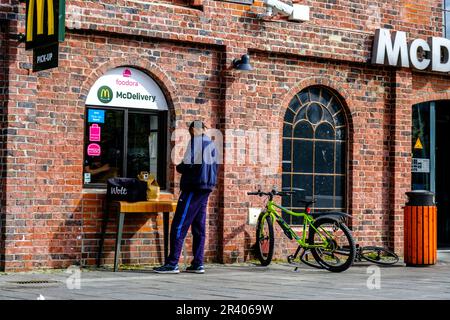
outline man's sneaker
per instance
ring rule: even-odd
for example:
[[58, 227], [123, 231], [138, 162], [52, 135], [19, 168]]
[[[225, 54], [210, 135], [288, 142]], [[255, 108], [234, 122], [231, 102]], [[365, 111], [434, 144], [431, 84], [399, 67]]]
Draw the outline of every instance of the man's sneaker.
[[155, 267], [153, 270], [157, 273], [179, 273], [179, 270], [178, 265], [173, 266], [168, 264], [158, 267]]
[[194, 273], [205, 273], [205, 270], [203, 265], [200, 265], [196, 266], [192, 265], [188, 267], [187, 267], [185, 271], [187, 272]]

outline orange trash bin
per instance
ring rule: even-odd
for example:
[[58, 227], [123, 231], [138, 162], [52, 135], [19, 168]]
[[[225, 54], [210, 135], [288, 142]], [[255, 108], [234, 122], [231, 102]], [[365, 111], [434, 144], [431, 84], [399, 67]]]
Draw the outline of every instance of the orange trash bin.
[[434, 193], [420, 190], [406, 193], [409, 199], [404, 209], [404, 261], [407, 266], [421, 266], [434, 265], [437, 260], [437, 206], [436, 208]]

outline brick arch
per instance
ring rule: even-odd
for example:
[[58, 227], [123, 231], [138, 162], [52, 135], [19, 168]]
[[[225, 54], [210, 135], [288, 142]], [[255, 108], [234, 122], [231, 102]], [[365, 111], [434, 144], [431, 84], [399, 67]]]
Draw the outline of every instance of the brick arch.
[[178, 89], [175, 84], [175, 83], [165, 71], [155, 64], [136, 56], [123, 58], [116, 58], [110, 60], [91, 72], [83, 83], [81, 89], [79, 103], [83, 108], [89, 91], [96, 81], [108, 71], [112, 69], [125, 66], [138, 69], [147, 74], [158, 83], [166, 97], [168, 104], [170, 117], [175, 119], [176, 114], [182, 114], [177, 110], [181, 111], [181, 106], [179, 98]]
[[417, 98], [413, 99], [412, 104], [415, 104], [427, 102], [442, 100], [450, 100], [450, 90], [446, 91], [444, 91], [428, 93], [423, 94], [418, 96]]
[[348, 101], [355, 101], [354, 97], [344, 88], [342, 86], [342, 81], [337, 80], [323, 77], [310, 77], [306, 78], [299, 82], [290, 89], [286, 93], [283, 98], [280, 107], [280, 111], [279, 115], [281, 123], [284, 121], [285, 112], [287, 107], [289, 103], [296, 94], [309, 87], [314, 86], [320, 86], [325, 87], [336, 94], [340, 98], [346, 113], [349, 129], [350, 134], [353, 130], [353, 123], [350, 110], [348, 105]]

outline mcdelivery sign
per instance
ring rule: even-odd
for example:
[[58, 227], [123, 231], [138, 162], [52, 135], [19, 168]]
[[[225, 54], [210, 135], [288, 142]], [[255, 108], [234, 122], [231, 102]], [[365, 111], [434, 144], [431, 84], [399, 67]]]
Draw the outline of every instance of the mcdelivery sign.
[[90, 90], [86, 100], [86, 105], [95, 106], [109, 106], [118, 107], [162, 110], [168, 110], [167, 102], [163, 92], [159, 86], [150, 76], [139, 70], [129, 67], [121, 67], [110, 70], [96, 81]]
[[395, 66], [409, 68], [413, 68], [419, 70], [428, 70], [438, 72], [450, 72], [450, 40], [445, 38], [437, 37], [430, 37], [428, 41], [421, 39], [416, 39], [408, 42], [406, 32], [398, 31], [391, 32], [389, 29], [378, 29], [375, 34], [375, 38], [372, 57], [372, 64]]

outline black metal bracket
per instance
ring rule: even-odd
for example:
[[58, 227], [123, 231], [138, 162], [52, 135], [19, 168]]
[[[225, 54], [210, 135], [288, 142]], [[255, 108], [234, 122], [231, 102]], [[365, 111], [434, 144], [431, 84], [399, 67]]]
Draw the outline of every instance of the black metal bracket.
[[26, 39], [26, 38], [25, 34], [21, 33], [14, 35], [11, 36], [11, 39], [16, 40], [20, 43], [25, 43]]

